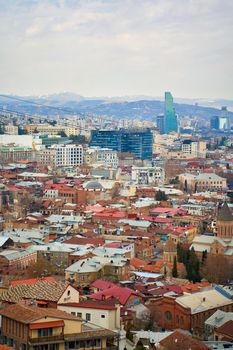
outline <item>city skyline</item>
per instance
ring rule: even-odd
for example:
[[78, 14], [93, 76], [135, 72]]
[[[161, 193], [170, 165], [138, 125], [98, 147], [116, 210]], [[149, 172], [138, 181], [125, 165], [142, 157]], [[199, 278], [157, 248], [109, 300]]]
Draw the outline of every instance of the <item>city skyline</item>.
[[55, 93], [62, 91], [71, 91], [87, 96], [122, 96], [139, 95], [160, 96], [162, 91], [172, 91], [173, 95], [188, 98], [221, 98], [232, 99], [233, 85], [230, 72], [233, 70], [231, 41], [233, 4], [229, 0], [191, 1], [178, 0], [159, 1], [105, 1], [101, 0], [85, 1], [59, 1], [51, 0], [39, 1], [13, 0], [8, 2], [0, 1], [0, 14], [1, 22], [0, 41], [2, 54], [0, 59], [1, 75], [0, 92], [21, 95], [39, 95]]

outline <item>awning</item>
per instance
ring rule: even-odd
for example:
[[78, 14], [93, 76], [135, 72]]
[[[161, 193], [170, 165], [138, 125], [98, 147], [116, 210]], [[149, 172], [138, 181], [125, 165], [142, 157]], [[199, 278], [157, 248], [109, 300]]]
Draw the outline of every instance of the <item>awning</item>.
[[43, 322], [30, 324], [29, 327], [31, 329], [41, 329], [48, 328], [63, 327], [64, 325], [64, 321], [62, 320], [58, 320], [60, 321]]

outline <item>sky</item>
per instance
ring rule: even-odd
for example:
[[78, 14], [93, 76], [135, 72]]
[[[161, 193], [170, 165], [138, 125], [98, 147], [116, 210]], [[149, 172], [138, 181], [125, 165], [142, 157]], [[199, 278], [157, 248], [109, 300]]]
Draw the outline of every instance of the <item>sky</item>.
[[42, 95], [68, 91], [87, 96], [114, 96], [137, 95], [160, 96], [168, 89], [174, 96], [189, 98], [220, 98], [233, 99], [233, 0], [6, 0], [0, 0], [0, 93], [9, 93], [23, 96], [30, 95]]

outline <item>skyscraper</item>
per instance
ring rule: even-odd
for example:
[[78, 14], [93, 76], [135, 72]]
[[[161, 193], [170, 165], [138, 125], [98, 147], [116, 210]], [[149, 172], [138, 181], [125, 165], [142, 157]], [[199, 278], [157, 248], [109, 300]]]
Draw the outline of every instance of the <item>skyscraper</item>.
[[177, 132], [178, 128], [177, 123], [177, 116], [176, 116], [173, 104], [173, 98], [171, 93], [169, 92], [165, 92], [165, 114], [164, 112], [165, 118], [165, 133], [168, 133], [173, 131]]
[[122, 129], [120, 130], [92, 130], [91, 137], [90, 146], [98, 146], [104, 148], [109, 148], [114, 150], [118, 152], [129, 152], [135, 155], [137, 159], [152, 159], [152, 153], [153, 135], [150, 129], [138, 130], [132, 130]]
[[213, 129], [218, 130], [219, 128], [219, 116], [212, 116], [210, 120], [210, 128]]
[[161, 114], [157, 116], [156, 119], [156, 125], [160, 133], [160, 134], [164, 134], [165, 132], [165, 118], [163, 114]]
[[219, 119], [219, 129], [222, 130], [229, 130], [230, 128], [230, 123], [228, 114], [227, 107], [223, 106], [221, 109], [221, 111]]

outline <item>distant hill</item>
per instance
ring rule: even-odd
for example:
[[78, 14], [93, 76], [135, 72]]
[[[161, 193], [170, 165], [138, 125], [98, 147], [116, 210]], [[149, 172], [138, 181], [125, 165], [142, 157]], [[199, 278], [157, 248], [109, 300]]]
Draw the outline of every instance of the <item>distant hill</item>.
[[[164, 102], [160, 100], [154, 100], [151, 98], [137, 100], [137, 97], [131, 97], [128, 102], [123, 98], [87, 98], [79, 95], [68, 93], [63, 93], [44, 96], [32, 96], [28, 97], [10, 96], [7, 98], [0, 94], [0, 108], [6, 108], [6, 109], [23, 113], [27, 113], [32, 115], [36, 114], [47, 115], [60, 115], [62, 116], [68, 113], [104, 115], [111, 116], [117, 118], [127, 118], [131, 119], [136, 117], [144, 119], [153, 119], [159, 114], [163, 113], [164, 109]], [[192, 116], [198, 116], [202, 118], [209, 119], [211, 116], [220, 114], [220, 110], [216, 108], [208, 106], [203, 106], [199, 104], [201, 100], [199, 98], [198, 103], [174, 103], [175, 109], [178, 115], [183, 116], [187, 115]], [[222, 102], [229, 102], [224, 105], [231, 105], [231, 101], [221, 100], [212, 101], [213, 105]], [[229, 112], [230, 119], [233, 119], [233, 112]], [[211, 104], [211, 101], [204, 100], [206, 104]], [[50, 108], [47, 106], [55, 107], [57, 108]], [[184, 101], [186, 99], [178, 99]]]

